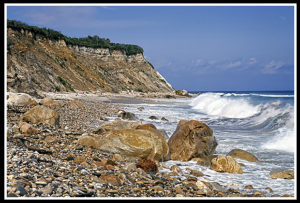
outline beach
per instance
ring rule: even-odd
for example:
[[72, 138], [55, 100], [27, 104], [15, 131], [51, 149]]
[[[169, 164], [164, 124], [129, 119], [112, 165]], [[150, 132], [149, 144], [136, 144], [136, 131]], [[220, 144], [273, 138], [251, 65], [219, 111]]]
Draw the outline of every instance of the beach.
[[[41, 104], [42, 99], [36, 99], [38, 106], [45, 106], [57, 112], [59, 124], [30, 124], [35, 129], [34, 133], [23, 130], [20, 120], [25, 113], [33, 107], [29, 105], [7, 105], [6, 148], [6, 194], [8, 198], [78, 198], [83, 197], [96, 198], [188, 198], [294, 198], [294, 194], [288, 193], [277, 193], [275, 188], [265, 185], [261, 187], [249, 184], [243, 185], [236, 181], [224, 182], [220, 176], [231, 178], [239, 174], [212, 172], [209, 167], [200, 165], [196, 159], [187, 162], [167, 161], [156, 161], [157, 170], [148, 172], [137, 166], [140, 158], [130, 159], [122, 154], [112, 152], [78, 144], [79, 138], [95, 133], [100, 126], [116, 121], [128, 121], [128, 118], [122, 117], [120, 112], [132, 112], [136, 117], [131, 121], [137, 121], [143, 124], [153, 124], [158, 129], [164, 130], [166, 139], [170, 138], [181, 118], [174, 109], [199, 95], [193, 95], [192, 98], [173, 95], [171, 99], [166, 95], [131, 93], [118, 94], [106, 93], [59, 93], [47, 92], [44, 97], [56, 102]], [[239, 160], [245, 173], [251, 173], [254, 163]], [[175, 113], [163, 114], [155, 110], [169, 107]], [[225, 139], [223, 144], [217, 137], [218, 144], [222, 146], [227, 143]], [[265, 167], [262, 163], [260, 170]], [[217, 148], [217, 152], [224, 153]], [[263, 173], [270, 175], [269, 171]]]

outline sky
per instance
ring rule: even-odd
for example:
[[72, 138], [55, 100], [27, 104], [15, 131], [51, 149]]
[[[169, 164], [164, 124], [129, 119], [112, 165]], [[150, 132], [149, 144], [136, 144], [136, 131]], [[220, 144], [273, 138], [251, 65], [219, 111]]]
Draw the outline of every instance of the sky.
[[144, 56], [167, 81], [176, 89], [185, 89], [191, 91], [239, 91], [280, 90], [294, 90], [295, 85], [294, 56], [295, 45], [294, 32], [294, 4], [267, 5], [257, 4], [253, 5], [215, 4], [211, 5], [199, 4], [178, 6], [174, 4], [156, 5], [127, 4], [117, 5], [104, 4], [90, 5], [67, 5], [45, 6], [7, 5], [7, 19], [20, 21], [29, 25], [44, 27], [59, 31], [63, 34], [70, 37], [84, 37], [97, 35], [103, 38], [109, 38], [111, 42], [140, 45], [144, 50]]

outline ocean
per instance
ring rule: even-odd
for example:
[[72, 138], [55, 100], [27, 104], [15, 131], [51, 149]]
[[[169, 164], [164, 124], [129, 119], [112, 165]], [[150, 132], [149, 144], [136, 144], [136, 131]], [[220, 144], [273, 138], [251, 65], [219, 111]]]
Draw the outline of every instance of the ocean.
[[[233, 149], [238, 148], [249, 152], [255, 155], [261, 161], [256, 163], [238, 159], [237, 161], [244, 164], [243, 170], [243, 174], [237, 174], [221, 173], [211, 170], [207, 167], [197, 165], [194, 161], [183, 162], [177, 161], [167, 161], [162, 164], [168, 166], [178, 164], [185, 173], [185, 168], [196, 169], [201, 171], [206, 175], [198, 179], [213, 182], [217, 182], [226, 187], [234, 187], [242, 189], [247, 185], [252, 185], [254, 190], [269, 192], [264, 188], [268, 187], [272, 188], [274, 194], [284, 194], [295, 195], [295, 179], [290, 180], [286, 179], [270, 179], [270, 171], [276, 169], [291, 170], [295, 170], [296, 138], [295, 120], [296, 120], [294, 91], [249, 91], [229, 92], [201, 92], [191, 98], [169, 99], [153, 99], [158, 103], [147, 104], [149, 103], [129, 104], [125, 110], [133, 113], [145, 123], [152, 123], [159, 129], [164, 129], [170, 137], [175, 130], [177, 125], [180, 120], [196, 120], [204, 122], [212, 129], [218, 143], [216, 150], [216, 154], [221, 154], [225, 155]], [[158, 120], [153, 120], [148, 117], [157, 116]], [[167, 121], [161, 121], [162, 116], [169, 120]], [[144, 107], [143, 111], [138, 110], [138, 107]], [[169, 172], [167, 168], [163, 170]]]

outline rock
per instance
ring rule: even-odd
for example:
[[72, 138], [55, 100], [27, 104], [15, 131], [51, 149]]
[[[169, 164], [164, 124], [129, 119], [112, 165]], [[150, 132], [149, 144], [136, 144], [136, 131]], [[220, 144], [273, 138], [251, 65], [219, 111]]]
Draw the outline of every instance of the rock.
[[136, 165], [137, 168], [141, 168], [142, 169], [146, 172], [152, 172], [156, 173], [158, 170], [158, 168], [155, 162], [149, 159], [140, 159]]
[[135, 171], [136, 169], [137, 168], [135, 163], [130, 163], [126, 165], [125, 164], [124, 168], [126, 171], [131, 172]]
[[8, 106], [9, 105], [24, 106], [30, 105], [28, 106], [34, 106], [38, 105], [37, 101], [32, 97], [29, 95], [25, 93], [10, 93], [9, 97], [7, 101]]
[[52, 107], [60, 107], [60, 104], [58, 102], [47, 97], [43, 99], [40, 101], [41, 106], [42, 105]]
[[170, 121], [164, 117], [162, 117], [161, 120], [164, 121]]
[[142, 125], [142, 123], [141, 122], [129, 121], [122, 121], [116, 120], [118, 121], [113, 121], [106, 124], [102, 125], [95, 131], [93, 132], [96, 134], [100, 134], [109, 131], [114, 130], [129, 129], [134, 129], [140, 125]]
[[237, 158], [249, 161], [250, 162], [257, 162], [259, 161], [257, 157], [256, 157], [252, 154], [248, 152], [241, 149], [234, 149], [230, 151], [227, 155], [228, 156], [230, 156], [234, 158]]
[[196, 170], [195, 170], [190, 170], [190, 175], [196, 176], [197, 177], [201, 177], [205, 175], [200, 171]]
[[137, 109], [140, 111], [142, 111], [146, 108], [143, 107], [139, 107]]
[[271, 187], [266, 187], [265, 189], [269, 191], [271, 193], [273, 193], [273, 191]]
[[176, 165], [172, 165], [170, 169], [172, 171], [178, 173], [176, 174], [181, 174], [182, 172], [181, 168], [180, 167]]
[[112, 157], [112, 161], [118, 161], [116, 162], [123, 161], [123, 157], [119, 154], [114, 154]]
[[244, 189], [248, 189], [249, 190], [253, 189], [253, 186], [252, 185], [248, 185], [244, 187]]
[[78, 109], [79, 107], [79, 109], [83, 107], [83, 105], [81, 101], [77, 99], [73, 99], [75, 100], [72, 100], [66, 103], [68, 104], [66, 104], [69, 108], [74, 109]]
[[137, 118], [134, 113], [123, 111], [125, 110], [123, 110], [119, 112], [118, 116], [122, 118], [122, 119], [129, 120], [136, 120]]
[[155, 116], [150, 116], [149, 119], [153, 120], [157, 120], [158, 118]]
[[206, 193], [210, 190], [209, 187], [208, 187], [206, 182], [205, 181], [197, 180], [196, 185], [198, 189], [205, 193]]
[[174, 187], [175, 193], [179, 194], [183, 194], [184, 193], [180, 185], [177, 185]]
[[41, 191], [43, 195], [47, 196], [52, 194], [53, 190], [53, 188], [51, 184], [49, 184], [47, 185], [41, 189], [39, 190]]
[[188, 121], [182, 120], [178, 123], [175, 131], [168, 141], [169, 148], [170, 152], [170, 160], [188, 161], [193, 158], [198, 157], [204, 158], [214, 153], [217, 145], [216, 139], [213, 135], [213, 131], [204, 123], [199, 121], [193, 120]]
[[211, 162], [211, 158], [212, 159], [216, 157], [214, 155], [210, 155], [210, 156], [202, 158], [194, 158], [190, 160], [198, 162], [196, 163], [197, 165], [206, 166], [210, 166]]
[[79, 137], [78, 142], [78, 144], [83, 146], [87, 146], [97, 149], [95, 148], [99, 147], [99, 144], [96, 137], [90, 136], [81, 136], [83, 137]]
[[218, 172], [222, 172], [235, 173], [241, 174], [242, 172], [242, 170], [239, 164], [230, 156], [218, 155], [216, 158], [212, 159], [211, 164], [211, 165], [210, 169], [214, 170]]
[[273, 179], [294, 179], [294, 170], [272, 170], [270, 173], [270, 177]]
[[103, 182], [104, 180], [104, 183], [112, 185], [120, 185], [120, 181], [118, 177], [116, 175], [112, 174], [104, 174], [100, 176], [100, 178]]
[[30, 109], [22, 116], [21, 116], [20, 120], [26, 122], [34, 124], [38, 124], [40, 123], [45, 124], [49, 124], [55, 126], [59, 126], [59, 114], [55, 111], [49, 108], [44, 106], [39, 105]]
[[181, 96], [185, 96], [190, 97], [190, 95], [189, 95], [187, 90], [177, 90], [176, 89], [175, 94]]
[[25, 122], [19, 122], [18, 127], [19, 125], [20, 132], [25, 135], [34, 135], [40, 132], [34, 127], [32, 125]]
[[162, 135], [154, 130], [134, 129], [122, 129], [120, 130], [113, 130], [105, 132], [100, 135], [96, 136], [83, 136], [78, 139], [78, 144], [86, 146], [89, 146], [114, 153], [118, 153], [118, 154], [133, 158], [147, 158], [159, 161], [164, 160], [168, 154], [169, 150], [166, 141]]
[[79, 156], [75, 158], [74, 161], [75, 163], [80, 164], [84, 162], [85, 162], [85, 161], [84, 157], [80, 156]]

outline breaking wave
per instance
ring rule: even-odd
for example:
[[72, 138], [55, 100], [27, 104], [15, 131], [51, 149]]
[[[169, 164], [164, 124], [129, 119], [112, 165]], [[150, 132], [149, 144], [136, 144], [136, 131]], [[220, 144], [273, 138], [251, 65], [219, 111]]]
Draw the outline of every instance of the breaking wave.
[[[195, 111], [210, 117], [216, 122], [226, 126], [226, 128], [249, 130], [250, 131], [259, 131], [270, 134], [270, 135], [261, 146], [263, 149], [278, 150], [289, 152], [294, 152], [295, 150], [296, 137], [294, 127], [294, 109], [293, 105], [286, 103], [283, 104], [280, 100], [272, 100], [272, 101], [263, 103], [256, 99], [253, 103], [253, 97], [257, 97], [255, 95], [244, 97], [245, 95], [237, 97], [228, 93], [203, 93], [193, 99], [189, 104]], [[252, 100], [249, 98], [252, 97]]]

